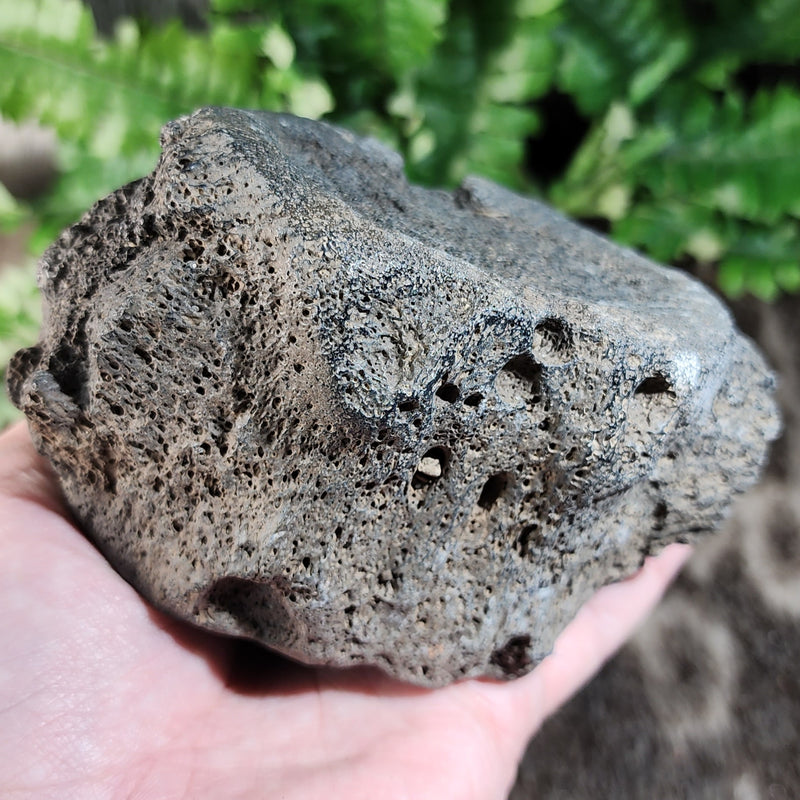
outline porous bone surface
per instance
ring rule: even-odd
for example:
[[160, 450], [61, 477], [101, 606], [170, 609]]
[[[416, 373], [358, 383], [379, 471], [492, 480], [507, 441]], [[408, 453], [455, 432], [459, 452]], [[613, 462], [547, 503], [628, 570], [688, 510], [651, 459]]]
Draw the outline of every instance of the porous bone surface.
[[103, 199], [47, 252], [39, 268], [45, 316], [40, 343], [16, 355], [9, 369], [9, 392], [26, 414], [37, 447], [52, 461], [74, 516], [116, 569], [157, 606], [205, 628], [253, 638], [297, 660], [322, 665], [370, 664], [417, 685], [440, 685], [468, 676], [514, 677], [526, 673], [550, 651], [557, 635], [596, 588], [635, 570], [646, 555], [716, 528], [731, 498], [752, 483], [778, 426], [771, 374], [717, 300], [699, 284], [579, 227], [546, 206], [472, 177], [453, 193], [408, 186], [400, 157], [378, 144], [328, 125], [282, 115], [206, 108], [164, 128], [161, 160], [153, 174]]

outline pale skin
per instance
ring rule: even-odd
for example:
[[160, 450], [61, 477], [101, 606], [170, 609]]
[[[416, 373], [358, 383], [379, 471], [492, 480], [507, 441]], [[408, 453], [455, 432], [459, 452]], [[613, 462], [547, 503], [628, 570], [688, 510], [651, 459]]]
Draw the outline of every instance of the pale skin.
[[553, 652], [529, 676], [507, 683], [470, 679], [439, 690], [422, 690], [394, 682], [369, 669], [342, 671], [301, 667], [269, 655], [252, 645], [216, 637], [171, 620], [148, 606], [69, 521], [46, 463], [36, 455], [25, 428], [20, 424], [0, 435], [0, 794], [4, 798], [127, 798], [167, 800], [214, 798], [276, 798], [282, 800], [406, 800], [494, 800], [506, 797], [527, 741], [547, 716], [573, 694], [622, 643], [653, 606], [688, 554], [688, 546], [672, 545], [629, 580], [602, 589], [559, 637]]

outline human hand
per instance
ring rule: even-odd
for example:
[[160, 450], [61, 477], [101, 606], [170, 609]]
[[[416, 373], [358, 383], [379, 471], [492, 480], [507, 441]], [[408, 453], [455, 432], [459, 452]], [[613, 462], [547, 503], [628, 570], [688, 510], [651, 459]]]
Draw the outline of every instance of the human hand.
[[628, 636], [654, 604], [689, 552], [688, 546], [673, 545], [647, 563], [635, 577], [599, 591], [558, 639], [552, 654], [530, 674], [509, 684], [472, 679], [433, 691], [400, 684], [370, 669], [316, 669], [293, 664], [250, 644], [212, 635], [172, 620], [148, 606], [70, 522], [46, 463], [36, 454], [23, 425], [0, 434], [0, 794], [3, 798], [190, 798], [371, 799], [489, 800], [507, 796], [526, 742], [543, 720], [581, 686]]

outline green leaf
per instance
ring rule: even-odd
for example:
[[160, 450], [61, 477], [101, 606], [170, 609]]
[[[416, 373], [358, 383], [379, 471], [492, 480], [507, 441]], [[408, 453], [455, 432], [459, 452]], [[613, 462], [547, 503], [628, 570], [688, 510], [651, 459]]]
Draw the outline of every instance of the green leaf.
[[702, 94], [684, 101], [680, 106], [669, 111], [675, 126], [675, 137], [639, 171], [639, 180], [655, 196], [691, 198], [695, 202], [750, 221], [774, 224], [784, 215], [796, 213], [800, 206], [800, 160], [796, 156], [797, 143], [800, 139], [800, 91], [787, 87], [780, 87], [773, 91], [760, 93], [747, 104], [735, 93], [726, 94], [724, 104], [715, 104]]
[[35, 264], [31, 261], [23, 267], [6, 265], [0, 273], [0, 385], [0, 430], [21, 415], [13, 406], [7, 396], [5, 389], [5, 373], [7, 362], [17, 349], [35, 344], [40, 322], [40, 302], [35, 280]]
[[549, 14], [562, 5], [563, 0], [519, 0], [516, 4], [516, 10], [519, 17], [522, 18], [543, 16]]
[[717, 282], [722, 292], [732, 299], [736, 299], [742, 296], [746, 290], [746, 273], [750, 262], [746, 259], [730, 257], [723, 260], [718, 267]]
[[551, 188], [550, 199], [565, 212], [582, 217], [602, 216], [601, 199], [615, 187], [635, 187], [640, 183], [639, 170], [664, 151], [674, 140], [674, 133], [667, 125], [655, 126], [641, 131], [631, 109], [627, 105], [615, 103], [589, 133], [573, 159], [564, 177]]
[[800, 18], [795, 0], [711, 0], [703, 5], [703, 22], [695, 24], [696, 39], [700, 44], [694, 62], [699, 66], [722, 58], [735, 59], [736, 63], [766, 63], [780, 61], [795, 61], [797, 57], [797, 43], [800, 38]]
[[778, 287], [784, 291], [794, 293], [800, 291], [800, 262], [796, 261], [774, 264], [772, 269], [775, 281]]
[[754, 292], [764, 297], [798, 289], [797, 225], [800, 218], [800, 160], [793, 154], [800, 139], [800, 89], [786, 81], [750, 96], [739, 89], [742, 66], [768, 64], [775, 74], [796, 59], [800, 24], [794, 0], [708, 0], [701, 16], [687, 5], [658, 0], [514, 0], [505, 4], [484, 0], [211, 0], [207, 31], [187, 31], [177, 20], [158, 26], [143, 20], [121, 20], [109, 40], [97, 36], [90, 12], [77, 0], [0, 0], [0, 113], [13, 120], [32, 119], [57, 131], [60, 177], [47, 197], [21, 205], [0, 193], [0, 226], [16, 227], [26, 218], [34, 220], [32, 247], [39, 250], [97, 198], [151, 169], [158, 155], [158, 132], [165, 122], [209, 103], [286, 110], [313, 118], [324, 116], [380, 139], [405, 154], [409, 176], [417, 182], [452, 185], [474, 171], [521, 190], [531, 188], [524, 168], [529, 137], [543, 126], [551, 133], [550, 90], [556, 85], [587, 119], [588, 131], [567, 166], [549, 188], [549, 199], [573, 215], [611, 219], [613, 235], [662, 259], [690, 257], [707, 264], [720, 263], [720, 282], [729, 292]]
[[160, 27], [125, 19], [116, 26], [114, 39], [106, 40], [97, 37], [90, 12], [76, 0], [36, 0], [24, 3], [0, 0], [0, 114], [13, 120], [32, 119], [55, 130], [61, 142], [59, 150], [60, 177], [53, 191], [34, 207], [39, 220], [35, 236], [36, 246], [78, 217], [93, 201], [152, 169], [157, 158], [159, 130], [168, 121], [206, 105], [264, 106], [316, 117], [332, 110], [334, 102], [325, 81], [298, 68], [291, 56], [293, 42], [276, 20], [250, 19], [237, 23], [218, 15], [207, 32], [189, 32], [176, 20]]
[[623, 243], [644, 250], [655, 259], [666, 262], [674, 260], [689, 250], [692, 239], [702, 232], [723, 247], [731, 235], [709, 209], [684, 203], [636, 203], [627, 215], [615, 222], [612, 229], [613, 237]]
[[528, 185], [523, 170], [526, 139], [539, 127], [539, 116], [530, 103], [552, 85], [556, 54], [551, 34], [558, 18], [555, 14], [518, 18], [512, 9], [504, 20], [486, 4], [485, 16], [460, 12], [454, 5], [448, 24], [448, 35], [435, 52], [430, 63], [420, 72], [415, 88], [406, 87], [394, 97], [390, 107], [402, 116], [402, 126], [409, 131], [408, 154], [410, 175], [416, 182], [455, 185], [469, 172], [478, 173], [520, 190]]
[[551, 36], [552, 23], [548, 20], [542, 22], [538, 20], [521, 20], [515, 25], [510, 41], [489, 59], [484, 86], [488, 98], [495, 103], [512, 103], [523, 104], [539, 97], [549, 88], [553, 80], [556, 57], [556, 48]]
[[656, 58], [640, 68], [632, 75], [628, 91], [628, 95], [632, 104], [635, 106], [640, 104], [647, 99], [667, 80], [669, 76], [687, 60], [691, 50], [690, 40], [686, 37], [678, 37], [667, 42]]
[[447, 17], [448, 5], [447, 0], [376, 0], [379, 21], [382, 25], [382, 38], [388, 70], [395, 76], [399, 76], [425, 62], [441, 39], [443, 34], [443, 25]]
[[15, 265], [7, 265], [0, 274], [0, 367], [4, 367], [8, 360], [18, 348], [31, 344], [35, 341], [40, 321], [40, 302], [35, 280], [35, 265], [31, 261], [23, 267]]
[[0, 183], [0, 233], [17, 228], [24, 221], [29, 218], [29, 212], [24, 206], [11, 195], [2, 183]]
[[777, 226], [742, 225], [719, 266], [719, 280], [721, 288], [732, 296], [738, 296], [748, 291], [764, 300], [772, 300], [783, 291], [797, 291], [800, 287], [800, 225], [793, 221]]
[[644, 100], [671, 74], [691, 56], [693, 47], [690, 30], [675, 6], [655, 0], [609, 0], [599, 3], [588, 0], [570, 0], [563, 5], [564, 21], [557, 34], [562, 47], [562, 56], [559, 68], [559, 83], [563, 90], [570, 93], [584, 113], [591, 116], [601, 113], [614, 101], [627, 97], [635, 104]]
[[272, 62], [277, 67], [284, 70], [288, 69], [294, 60], [295, 54], [295, 44], [281, 26], [276, 23], [268, 27], [261, 38], [260, 46], [262, 51]]

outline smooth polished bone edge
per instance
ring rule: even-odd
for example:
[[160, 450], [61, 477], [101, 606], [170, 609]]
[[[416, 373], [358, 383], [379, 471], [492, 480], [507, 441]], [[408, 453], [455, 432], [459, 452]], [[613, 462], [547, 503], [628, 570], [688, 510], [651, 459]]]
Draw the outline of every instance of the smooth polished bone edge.
[[330, 665], [372, 664], [413, 683], [438, 686], [468, 676], [516, 677], [528, 671], [550, 650], [557, 635], [596, 588], [636, 570], [646, 554], [715, 529], [732, 497], [753, 483], [778, 425], [771, 376], [751, 344], [736, 332], [722, 306], [699, 284], [577, 226], [547, 207], [472, 177], [452, 194], [407, 185], [398, 155], [338, 128], [293, 117], [228, 109], [205, 109], [164, 128], [162, 159], [153, 174], [103, 199], [47, 252], [40, 267], [46, 317], [39, 345], [16, 354], [9, 371], [10, 395], [27, 416], [37, 447], [50, 458], [75, 516], [116, 569], [158, 607], [212, 630], [251, 637], [301, 662]]

